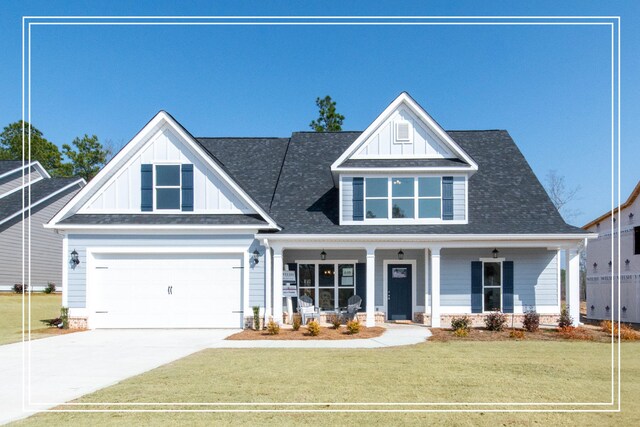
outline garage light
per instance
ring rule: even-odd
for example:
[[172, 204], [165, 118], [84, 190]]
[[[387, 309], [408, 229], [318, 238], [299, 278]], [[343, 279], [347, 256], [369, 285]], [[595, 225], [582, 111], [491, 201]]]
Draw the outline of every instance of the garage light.
[[260, 253], [256, 250], [254, 250], [253, 255], [253, 259], [255, 264], [257, 264], [259, 263], [259, 259]]
[[78, 265], [80, 262], [78, 254], [76, 250], [74, 249], [71, 253], [71, 262], [76, 265]]

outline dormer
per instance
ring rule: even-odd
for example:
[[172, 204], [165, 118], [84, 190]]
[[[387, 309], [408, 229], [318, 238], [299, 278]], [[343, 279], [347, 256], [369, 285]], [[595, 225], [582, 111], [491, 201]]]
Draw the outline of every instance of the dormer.
[[467, 204], [468, 180], [478, 169], [477, 163], [404, 91], [380, 115], [330, 167], [340, 190], [340, 224], [466, 224], [468, 220], [468, 208]]

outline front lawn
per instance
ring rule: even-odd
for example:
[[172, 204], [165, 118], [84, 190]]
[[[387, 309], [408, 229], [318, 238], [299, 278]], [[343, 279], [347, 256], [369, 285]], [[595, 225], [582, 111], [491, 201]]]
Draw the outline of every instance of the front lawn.
[[[611, 398], [611, 346], [605, 343], [564, 341], [526, 341], [476, 341], [429, 342], [413, 346], [377, 349], [209, 349], [78, 399], [83, 403], [185, 402], [604, 402]], [[289, 413], [53, 413], [39, 414], [21, 422], [25, 425], [128, 425], [151, 424], [196, 425], [226, 424], [245, 425], [320, 425], [347, 424], [370, 425], [432, 424], [441, 425], [614, 425], [634, 425], [640, 418], [640, 403], [634, 398], [640, 395], [640, 343], [622, 343], [622, 376], [623, 410], [621, 414], [571, 413], [324, 413], [317, 414]], [[216, 409], [211, 406], [111, 406], [110, 409]], [[106, 409], [102, 406], [67, 406], [66, 409]], [[399, 406], [391, 409], [419, 409], [425, 406]], [[305, 408], [310, 409], [341, 408], [322, 405]]]
[[[22, 294], [6, 293], [0, 293], [0, 345], [21, 341], [22, 337]], [[55, 329], [46, 327], [40, 320], [55, 318], [60, 315], [61, 299], [61, 294], [46, 294], [39, 292], [35, 292], [31, 294], [31, 327], [32, 333], [31, 338], [34, 339], [49, 336], [53, 333], [61, 333]], [[28, 307], [27, 301], [28, 295], [25, 295], [25, 313], [27, 313]]]

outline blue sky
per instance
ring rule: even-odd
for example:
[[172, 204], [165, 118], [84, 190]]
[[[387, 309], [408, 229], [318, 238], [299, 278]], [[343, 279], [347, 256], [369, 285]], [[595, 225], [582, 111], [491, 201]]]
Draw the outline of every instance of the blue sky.
[[[583, 212], [572, 221], [580, 226], [609, 209], [611, 193], [610, 165], [611, 43], [608, 26], [142, 26], [37, 26], [32, 29], [32, 123], [57, 145], [68, 143], [75, 137], [88, 132], [121, 147], [160, 109], [168, 111], [195, 136], [288, 136], [292, 131], [308, 130], [308, 123], [316, 117], [315, 97], [330, 94], [338, 104], [338, 111], [346, 116], [344, 130], [363, 130], [401, 91], [407, 91], [446, 129], [508, 129], [541, 181], [552, 168], [564, 175], [570, 187], [580, 186], [579, 198], [570, 208]], [[640, 178], [638, 141], [640, 108], [638, 104], [640, 48], [640, 7], [632, 1], [612, 2], [425, 2], [304, 2], [90, 2], [4, 2], [0, 19], [0, 51], [5, 53], [0, 73], [0, 126], [21, 118], [21, 16], [26, 15], [618, 15], [622, 17], [622, 197], [623, 201]]]

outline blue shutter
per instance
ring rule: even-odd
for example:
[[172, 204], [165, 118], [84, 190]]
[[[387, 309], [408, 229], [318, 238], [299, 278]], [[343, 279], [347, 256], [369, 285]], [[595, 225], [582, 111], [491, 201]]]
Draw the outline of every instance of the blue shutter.
[[153, 211], [153, 164], [141, 164], [141, 211], [146, 212]]
[[182, 211], [193, 211], [194, 209], [193, 172], [194, 174], [193, 164], [183, 164], [181, 168], [182, 178], [182, 205], [181, 207]]
[[357, 263], [355, 271], [356, 281], [355, 294], [361, 297], [362, 299], [361, 307], [359, 311], [362, 312], [366, 311], [366, 263]]
[[[288, 269], [290, 271], [295, 271], [296, 273], [296, 284], [299, 290], [299, 280], [297, 268], [297, 264], [295, 263], [287, 263]], [[297, 312], [297, 302], [298, 298], [292, 298], [292, 308], [294, 313]], [[282, 285], [283, 284], [279, 285], [282, 286]]]
[[353, 207], [353, 221], [363, 221], [364, 217], [364, 177], [353, 177], [353, 197], [352, 201]]
[[471, 301], [472, 313], [482, 313], [482, 300], [483, 296], [482, 283], [482, 275], [483, 273], [482, 262], [478, 261], [471, 261]]
[[453, 220], [453, 177], [442, 177], [442, 208], [443, 220]]
[[513, 313], [514, 311], [514, 265], [513, 261], [503, 261], [503, 313]]

